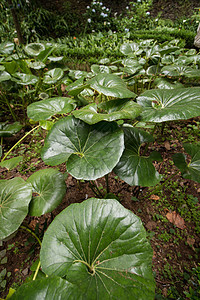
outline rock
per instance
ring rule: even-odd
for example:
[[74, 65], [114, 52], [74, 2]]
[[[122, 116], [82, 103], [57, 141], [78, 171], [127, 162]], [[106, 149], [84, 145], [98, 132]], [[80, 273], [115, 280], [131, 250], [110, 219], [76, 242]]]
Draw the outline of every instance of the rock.
[[22, 272], [23, 275], [26, 276], [28, 275], [28, 270], [29, 272], [28, 268], [25, 268]]

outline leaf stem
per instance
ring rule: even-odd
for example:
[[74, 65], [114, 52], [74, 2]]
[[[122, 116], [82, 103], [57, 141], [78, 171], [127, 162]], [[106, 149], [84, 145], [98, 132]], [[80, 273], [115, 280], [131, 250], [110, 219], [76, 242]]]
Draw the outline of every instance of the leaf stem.
[[4, 161], [6, 157], [10, 154], [15, 147], [23, 140], [32, 132], [40, 126], [39, 124], [38, 126], [37, 126], [33, 128], [27, 133], [13, 146], [5, 155], [1, 161], [2, 163]]
[[42, 244], [40, 240], [36, 234], [28, 227], [22, 225], [21, 224], [20, 229], [25, 230], [28, 232], [36, 239], [40, 246], [41, 248], [41, 244]]
[[36, 270], [33, 277], [33, 282], [35, 280], [38, 274], [41, 264], [40, 260], [37, 266]]

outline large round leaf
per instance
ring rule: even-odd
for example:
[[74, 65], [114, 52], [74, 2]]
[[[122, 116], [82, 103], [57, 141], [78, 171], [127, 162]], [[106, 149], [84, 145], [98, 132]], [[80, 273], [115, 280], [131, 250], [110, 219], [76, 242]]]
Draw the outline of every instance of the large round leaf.
[[19, 84], [24, 85], [30, 85], [28, 84], [34, 85], [38, 82], [39, 78], [37, 76], [30, 74], [22, 73], [18, 72], [14, 74], [13, 73], [13, 77], [12, 80]]
[[27, 45], [26, 45], [24, 49], [27, 54], [31, 56], [38, 56], [44, 49], [45, 51], [45, 46], [41, 43], [31, 43]]
[[65, 97], [57, 97], [53, 98], [50, 98], [36, 102], [35, 102], [31, 104], [27, 107], [27, 113], [29, 118], [35, 120], [33, 121], [46, 120], [57, 114], [65, 114], [71, 112], [74, 108], [75, 110], [76, 105], [73, 99]]
[[13, 52], [14, 48], [14, 43], [10, 42], [3, 42], [5, 43], [1, 43], [0, 46], [0, 53], [4, 55], [9, 55]]
[[92, 300], [103, 299], [118, 299], [143, 300], [154, 299], [154, 288], [155, 286], [151, 268], [152, 250], [146, 239], [146, 233], [139, 218], [131, 212], [123, 207], [117, 200], [110, 199], [108, 200], [91, 198], [79, 204], [73, 204], [64, 210], [56, 217], [47, 230], [42, 243], [41, 254], [41, 260], [42, 270], [49, 275], [56, 275], [66, 279], [77, 287], [76, 290], [72, 291], [71, 299], [76, 299], [77, 292], [81, 290], [82, 294], [82, 299]]
[[163, 78], [158, 78], [156, 79], [155, 79], [154, 83], [157, 88], [160, 89], [173, 89], [182, 88], [183, 86], [184, 85], [179, 82], [172, 82], [167, 79]]
[[132, 42], [134, 43], [126, 43], [121, 45], [120, 50], [124, 55], [126, 55], [134, 57], [137, 55], [139, 55], [143, 52], [143, 48], [138, 45], [139, 44]]
[[[106, 113], [106, 111], [104, 112], [98, 113], [97, 106], [95, 103], [87, 105], [79, 110], [74, 111], [73, 114], [75, 117], [80, 119], [89, 124], [94, 124], [104, 120], [108, 121], [112, 121], [122, 119], [129, 119], [134, 120], [141, 112], [142, 111], [141, 106], [134, 102], [130, 100], [131, 101], [124, 101], [120, 100], [113, 100], [106, 102], [107, 106], [107, 108], [105, 104], [105, 109], [108, 108], [107, 111], [109, 110], [109, 106], [110, 107], [114, 108], [110, 112]], [[100, 109], [100, 104], [99, 107]]]
[[162, 122], [175, 120], [186, 119], [192, 118], [200, 115], [200, 88], [182, 88], [178, 89], [170, 89], [152, 90], [146, 91], [137, 98], [137, 103], [144, 107], [142, 114], [141, 112], [141, 117], [142, 121], [151, 122]]
[[64, 71], [62, 69], [58, 68], [54, 68], [54, 69], [47, 71], [44, 76], [43, 82], [47, 84], [53, 84], [55, 83], [63, 77], [64, 73]]
[[93, 180], [103, 176], [111, 171], [118, 162], [123, 152], [124, 144], [123, 131], [119, 128], [115, 122], [103, 122], [93, 125], [89, 125], [79, 120], [72, 117], [67, 117], [59, 121], [53, 126], [46, 139], [44, 147], [41, 154], [44, 162], [50, 165], [56, 165], [67, 161], [67, 171], [73, 176], [78, 179]]
[[120, 98], [135, 98], [136, 96], [136, 94], [127, 89], [126, 85], [122, 79], [117, 76], [113, 74], [109, 74], [103, 73], [105, 74], [99, 74], [89, 81], [90, 87], [102, 94], [113, 97]]
[[130, 185], [147, 186], [153, 186], [160, 182], [161, 177], [154, 167], [152, 163], [153, 158], [140, 155], [140, 148], [143, 142], [153, 142], [153, 137], [146, 132], [134, 127], [130, 126], [124, 126], [125, 142], [125, 149], [121, 158], [117, 165], [114, 169], [114, 171], [119, 177]]
[[200, 144], [187, 144], [187, 143], [183, 145], [187, 153], [191, 156], [191, 160], [188, 165], [186, 160], [186, 156], [182, 153], [178, 153], [174, 154], [173, 159], [175, 164], [181, 171], [182, 175], [184, 178], [193, 180], [200, 183]]
[[179, 77], [183, 76], [188, 77], [196, 77], [200, 78], [200, 70], [195, 69], [188, 66], [182, 65], [170, 65], [172, 66], [167, 66], [163, 67], [161, 71], [164, 75], [172, 77]]
[[[52, 277], [44, 278], [29, 282], [22, 285], [16, 291], [11, 298], [13, 300], [58, 300], [56, 299], [63, 300], [71, 299], [77, 300], [81, 300], [81, 296], [80, 298], [81, 293], [74, 285], [70, 283], [65, 280], [55, 276]], [[75, 298], [71, 298], [72, 292], [73, 292]]]
[[17, 177], [10, 180], [4, 180], [0, 181], [0, 240], [1, 240], [7, 237], [17, 230], [23, 221], [26, 216], [28, 212], [28, 206], [32, 196], [32, 189], [31, 185], [25, 182], [22, 178]]
[[44, 169], [36, 172], [30, 176], [27, 180], [28, 183], [31, 183], [33, 190], [34, 195], [30, 204], [29, 211], [29, 215], [34, 216], [40, 216], [46, 213], [53, 211], [61, 202], [66, 192], [66, 185], [62, 173], [61, 173], [55, 169]]

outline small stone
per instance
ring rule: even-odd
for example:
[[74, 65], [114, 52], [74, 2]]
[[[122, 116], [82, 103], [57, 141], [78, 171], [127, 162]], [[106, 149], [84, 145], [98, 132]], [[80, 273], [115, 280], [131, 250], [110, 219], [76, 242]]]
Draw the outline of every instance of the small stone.
[[28, 275], [28, 270], [29, 272], [28, 268], [25, 268], [22, 272], [23, 275], [26, 276]]

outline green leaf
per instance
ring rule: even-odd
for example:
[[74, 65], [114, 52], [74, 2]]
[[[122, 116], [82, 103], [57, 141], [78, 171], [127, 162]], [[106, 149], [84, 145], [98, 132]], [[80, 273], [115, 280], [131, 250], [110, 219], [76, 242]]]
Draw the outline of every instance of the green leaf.
[[137, 128], [130, 126], [124, 126], [125, 142], [125, 149], [121, 158], [117, 165], [114, 169], [114, 171], [119, 177], [130, 185], [147, 186], [153, 186], [160, 182], [161, 177], [151, 162], [154, 160], [154, 156], [147, 157], [140, 155], [140, 148], [143, 143], [148, 142], [152, 142], [153, 138], [150, 134]]
[[11, 76], [8, 72], [4, 71], [0, 71], [0, 82], [6, 81], [10, 79], [11, 79]]
[[184, 154], [180, 153], [178, 153], [174, 154], [173, 159], [174, 163], [180, 170], [184, 178], [193, 180], [200, 183], [200, 144], [189, 144], [187, 143], [182, 145], [184, 146], [186, 152], [191, 156], [191, 159], [189, 163], [187, 165], [186, 157]]
[[10, 124], [0, 123], [0, 137], [8, 137], [12, 136], [21, 130], [23, 126], [18, 122], [14, 122], [16, 123]]
[[41, 43], [31, 43], [27, 45], [26, 45], [24, 49], [27, 54], [31, 56], [37, 56], [39, 55], [41, 51], [45, 50], [45, 46]]
[[14, 74], [13, 75], [12, 80], [17, 83], [23, 85], [34, 85], [38, 82], [39, 78], [37, 76], [30, 74], [22, 73], [18, 72]]
[[43, 82], [47, 84], [53, 84], [55, 83], [63, 77], [64, 73], [64, 71], [62, 69], [58, 68], [54, 68], [54, 69], [47, 71], [44, 75], [44, 77]]
[[81, 291], [82, 295], [81, 299], [93, 300], [94, 299], [146, 299], [154, 299], [154, 292], [155, 284], [151, 268], [152, 250], [146, 238], [146, 233], [141, 220], [130, 211], [126, 209], [116, 200], [110, 199], [108, 200], [91, 198], [79, 204], [72, 204], [61, 212], [54, 220], [48, 228], [43, 239], [40, 258], [43, 271], [49, 275], [56, 275], [65, 278], [76, 287], [72, 293], [72, 299], [76, 299], [77, 292]]
[[10, 170], [17, 167], [22, 160], [23, 160], [23, 156], [19, 156], [6, 160], [5, 160], [2, 162], [0, 162], [0, 166], [3, 168], [4, 167], [8, 169], [9, 170]]
[[30, 62], [27, 62], [29, 67], [33, 69], [37, 70], [45, 68], [46, 65], [42, 62], [38, 61], [33, 61], [35, 62], [28, 61]]
[[27, 183], [20, 177], [15, 178], [10, 180], [4, 180], [0, 181], [0, 240], [1, 240], [7, 237], [17, 230], [23, 221], [26, 216], [28, 212], [28, 206], [32, 196], [32, 189], [31, 185]]
[[190, 77], [200, 77], [200, 70], [196, 69], [193, 68], [188, 66], [182, 65], [170, 65], [172, 66], [167, 66], [163, 67], [161, 71], [164, 75], [172, 77], [183, 77], [181, 76]]
[[[58, 300], [56, 299], [63, 300], [71, 299], [77, 300], [81, 300], [80, 293], [80, 291], [76, 290], [75, 289], [74, 285], [73, 285], [65, 280], [54, 276], [55, 277], [51, 277], [39, 279], [24, 284], [20, 286], [10, 299], [15, 300], [37, 300], [35, 299], [42, 300]], [[74, 297], [72, 299], [72, 293], [74, 293]]]
[[120, 47], [120, 51], [125, 55], [131, 56], [134, 57], [141, 54], [143, 52], [143, 48], [141, 48], [138, 44], [133, 42], [134, 43], [130, 43], [122, 44]]
[[94, 74], [103, 73], [107, 73], [107, 74], [111, 73], [111, 71], [109, 67], [104, 65], [97, 65], [95, 64], [91, 66], [91, 70]]
[[200, 88], [193, 88], [168, 89], [154, 90], [150, 90], [146, 91], [137, 98], [137, 103], [143, 106], [143, 111], [141, 114], [141, 120], [148, 122], [162, 122], [175, 120], [186, 119], [192, 118], [200, 115]]
[[171, 89], [182, 88], [184, 87], [183, 84], [182, 84], [179, 82], [173, 82], [173, 83], [166, 79], [162, 78], [156, 78], [154, 82], [155, 86], [159, 89]]
[[74, 96], [76, 96], [86, 88], [90, 87], [89, 86], [88, 84], [84, 84], [84, 77], [82, 77], [72, 83], [68, 85], [67, 84], [66, 90], [67, 90], [69, 95]]
[[66, 114], [72, 111], [76, 106], [75, 102], [73, 99], [65, 97], [57, 97], [53, 98], [50, 98], [36, 102], [35, 102], [31, 104], [27, 107], [27, 114], [29, 118], [35, 121], [44, 120], [46, 120], [50, 118], [54, 115], [61, 114]]
[[63, 175], [55, 169], [43, 169], [38, 171], [33, 174], [27, 179], [27, 183], [30, 183], [32, 186], [34, 195], [30, 203], [29, 210], [29, 215], [34, 216], [40, 216], [44, 214], [52, 211], [61, 203], [64, 196], [66, 192], [66, 187]]
[[5, 43], [1, 43], [0, 46], [0, 53], [4, 55], [9, 55], [13, 52], [14, 48], [14, 43], [10, 42], [3, 42]]
[[105, 122], [103, 121], [94, 125], [89, 125], [79, 120], [72, 117], [66, 117], [56, 123], [47, 136], [41, 155], [44, 162], [50, 165], [57, 165], [66, 162], [68, 172], [73, 176], [78, 179], [93, 180], [103, 176], [111, 171], [118, 162], [123, 151], [124, 144], [123, 137], [123, 132], [115, 122]]
[[14, 61], [8, 62], [4, 62], [3, 64], [5, 68], [6, 71], [10, 74], [12, 74], [18, 71], [19, 70], [19, 66], [17, 62], [13, 60]]
[[117, 76], [113, 74], [98, 74], [92, 79], [88, 82], [90, 85], [90, 87], [102, 94], [113, 97], [120, 98], [135, 98], [136, 96], [136, 94], [127, 89], [126, 85], [122, 79]]
[[[103, 108], [107, 111], [99, 113], [98, 113], [97, 109], [97, 105], [95, 103], [87, 105], [79, 110], [74, 111], [73, 114], [75, 117], [80, 119], [89, 124], [94, 124], [104, 120], [109, 122], [112, 121], [122, 119], [129, 119], [134, 120], [140, 114], [142, 110], [140, 106], [136, 103], [132, 101], [124, 101], [120, 99], [120, 100], [116, 99], [118, 100], [113, 100], [109, 101], [104, 104], [104, 107], [101, 105], [98, 106], [98, 108]], [[108, 111], [108, 113], [105, 112]]]

